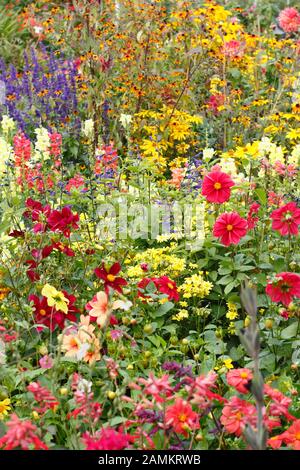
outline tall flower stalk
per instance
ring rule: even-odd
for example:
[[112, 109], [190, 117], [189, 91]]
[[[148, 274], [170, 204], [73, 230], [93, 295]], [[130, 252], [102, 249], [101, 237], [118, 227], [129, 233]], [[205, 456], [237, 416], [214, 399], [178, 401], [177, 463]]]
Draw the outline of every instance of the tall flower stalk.
[[267, 436], [267, 431], [263, 422], [264, 404], [264, 383], [262, 375], [260, 371], [259, 363], [260, 343], [259, 330], [257, 320], [257, 297], [256, 290], [248, 285], [242, 286], [241, 295], [241, 299], [245, 309], [251, 320], [249, 325], [247, 328], [240, 331], [240, 339], [242, 344], [253, 361], [254, 365], [254, 375], [250, 387], [256, 402], [257, 418], [257, 425], [255, 429], [250, 424], [245, 428], [244, 435], [247, 442], [253, 450], [263, 450], [266, 448]]

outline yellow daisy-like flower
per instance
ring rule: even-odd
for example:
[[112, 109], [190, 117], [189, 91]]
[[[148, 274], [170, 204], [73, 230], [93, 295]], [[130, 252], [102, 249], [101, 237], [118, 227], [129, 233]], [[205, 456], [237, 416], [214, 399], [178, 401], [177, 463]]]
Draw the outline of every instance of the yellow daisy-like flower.
[[3, 399], [5, 400], [0, 401], [0, 420], [2, 420], [8, 413], [11, 409], [10, 403], [11, 403], [10, 399], [8, 398]]
[[229, 370], [234, 368], [233, 364], [232, 363], [232, 359], [230, 358], [226, 359], [224, 359], [223, 362], [224, 366]]
[[69, 301], [64, 295], [62, 292], [56, 290], [56, 288], [48, 284], [47, 284], [43, 287], [42, 292], [41, 292], [43, 296], [47, 298], [47, 302], [50, 307], [55, 307], [55, 309], [64, 312], [66, 315], [68, 312], [68, 305]]
[[234, 303], [228, 302], [227, 304], [228, 310], [226, 314], [226, 318], [227, 318], [232, 321], [233, 320], [235, 320], [238, 316], [237, 307]]

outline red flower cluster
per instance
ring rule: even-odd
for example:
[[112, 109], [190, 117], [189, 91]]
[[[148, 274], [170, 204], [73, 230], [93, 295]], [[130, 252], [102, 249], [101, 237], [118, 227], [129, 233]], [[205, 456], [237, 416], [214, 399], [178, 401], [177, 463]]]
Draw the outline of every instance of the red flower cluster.
[[257, 203], [253, 203], [250, 207], [247, 218], [247, 222], [248, 230], [249, 230], [253, 229], [256, 225], [259, 219], [256, 214], [257, 214], [260, 208], [260, 205]]
[[[49, 327], [52, 332], [56, 326], [61, 329], [63, 329], [65, 325], [65, 320], [76, 321], [76, 315], [75, 315], [78, 311], [77, 307], [74, 305], [76, 301], [76, 296], [69, 294], [65, 291], [63, 291], [64, 296], [68, 299], [68, 312], [66, 315], [64, 312], [58, 311], [53, 307], [49, 307], [47, 301], [47, 297], [39, 297], [33, 294], [29, 296], [29, 301], [33, 301], [34, 305], [34, 311], [35, 319], [36, 323]], [[38, 327], [38, 331], [42, 329], [41, 327]]]
[[59, 403], [57, 400], [46, 387], [44, 387], [38, 382], [32, 382], [27, 386], [27, 390], [33, 394], [34, 398], [34, 400], [40, 405], [35, 409], [39, 414], [43, 414], [50, 409], [53, 410], [57, 407]]
[[287, 307], [292, 301], [293, 297], [300, 298], [300, 275], [295, 273], [287, 272], [284, 272], [276, 274], [275, 280], [269, 282], [266, 288], [266, 293], [268, 294], [272, 301], [277, 303], [280, 302]]
[[214, 113], [216, 115], [220, 114], [219, 113], [219, 107], [223, 106], [225, 101], [225, 97], [224, 94], [220, 93], [216, 93], [213, 95], [211, 95], [207, 103], [207, 105], [208, 109]]
[[20, 448], [23, 450], [28, 450], [32, 449], [37, 450], [48, 450], [48, 447], [41, 441], [37, 435], [38, 431], [37, 427], [28, 420], [20, 420], [16, 414], [12, 414], [10, 420], [6, 424], [8, 429], [6, 433], [0, 440], [0, 448], [6, 450], [10, 450]]
[[124, 434], [123, 432], [119, 432], [112, 428], [104, 428], [100, 431], [96, 432], [94, 436], [92, 436], [88, 433], [85, 433], [82, 437], [85, 445], [86, 450], [122, 450], [127, 448], [132, 439], [128, 434]]
[[62, 233], [65, 237], [69, 238], [70, 236], [71, 228], [78, 229], [79, 215], [77, 214], [73, 214], [69, 207], [65, 207], [61, 210], [52, 210], [48, 204], [44, 206], [38, 201], [28, 198], [26, 202], [26, 210], [24, 214], [25, 218], [30, 218], [34, 222], [38, 222], [34, 225], [33, 229], [35, 233], [44, 232], [48, 229], [53, 232]]
[[52, 210], [50, 214], [48, 215], [47, 219], [47, 223], [51, 231], [63, 233], [64, 236], [68, 238], [70, 237], [71, 229], [78, 229], [79, 215], [77, 214], [73, 214], [69, 207], [65, 207], [61, 210]]
[[104, 281], [104, 287], [107, 294], [109, 293], [109, 287], [118, 292], [122, 294], [122, 286], [127, 286], [127, 281], [121, 277], [118, 277], [117, 274], [121, 271], [121, 267], [120, 263], [114, 263], [109, 269], [103, 261], [101, 268], [95, 268], [94, 272], [98, 278]]
[[26, 165], [26, 161], [27, 162], [30, 160], [31, 156], [31, 143], [29, 139], [27, 139], [24, 133], [20, 132], [14, 136], [13, 142], [14, 146], [15, 161], [15, 165], [24, 169]]
[[143, 291], [146, 289], [150, 282], [153, 282], [158, 292], [162, 293], [167, 295], [169, 300], [177, 302], [180, 298], [176, 283], [172, 280], [166, 276], [162, 276], [158, 278], [152, 277], [154, 278], [143, 278], [138, 284], [138, 296], [144, 298], [149, 298], [149, 295], [145, 294]]
[[230, 199], [231, 191], [231, 187], [234, 186], [234, 182], [232, 180], [229, 175], [218, 170], [209, 173], [205, 176], [203, 181], [202, 188], [202, 193], [206, 198], [208, 202], [220, 204], [225, 202]]
[[298, 419], [283, 433], [279, 435], [271, 437], [268, 441], [268, 445], [274, 449], [277, 449], [281, 447], [283, 443], [295, 450], [300, 450], [300, 419]]
[[[59, 133], [55, 133], [51, 134], [50, 132], [49, 136], [50, 140], [50, 146], [49, 153], [57, 159], [61, 154], [62, 139], [62, 135]], [[56, 160], [56, 166], [60, 166], [58, 164], [58, 161], [60, 164], [60, 160]]]

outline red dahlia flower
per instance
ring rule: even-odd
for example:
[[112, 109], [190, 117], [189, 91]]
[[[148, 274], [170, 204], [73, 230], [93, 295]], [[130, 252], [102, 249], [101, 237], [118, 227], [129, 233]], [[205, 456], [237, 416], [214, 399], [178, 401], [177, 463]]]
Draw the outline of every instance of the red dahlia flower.
[[169, 300], [179, 301], [179, 295], [175, 281], [171, 280], [166, 276], [162, 276], [158, 278], [143, 278], [138, 284], [138, 296], [143, 298], [147, 298], [151, 297], [143, 292], [147, 287], [150, 282], [153, 282], [158, 292], [162, 293], [167, 295]]
[[276, 230], [282, 235], [298, 235], [299, 230], [297, 229], [300, 224], [300, 210], [297, 206], [295, 202], [289, 202], [289, 203], [277, 209], [272, 212], [271, 217], [273, 220], [272, 225], [272, 229]]
[[300, 275], [295, 273], [287, 272], [283, 272], [276, 275], [276, 279], [269, 282], [266, 288], [266, 292], [269, 296], [273, 302], [279, 303], [280, 302], [287, 307], [292, 301], [293, 297], [300, 298]]
[[221, 204], [229, 200], [231, 192], [230, 188], [235, 185], [229, 175], [218, 170], [208, 173], [204, 178], [202, 188], [202, 195], [204, 195], [209, 202]]
[[283, 439], [286, 444], [295, 450], [300, 450], [300, 419], [298, 419], [289, 427], [287, 431], [282, 434]]
[[177, 398], [174, 404], [168, 407], [167, 407], [165, 415], [165, 422], [167, 426], [172, 426], [175, 433], [181, 434], [186, 437], [188, 436], [188, 431], [193, 431], [200, 428], [198, 413], [194, 412], [190, 404], [181, 398]]
[[57, 210], [52, 210], [50, 214], [49, 214], [47, 218], [47, 222], [51, 231], [55, 232], [59, 232], [63, 233], [65, 237], [69, 237], [71, 228], [78, 229], [79, 215], [77, 214], [73, 214], [69, 207], [64, 207], [61, 211]]
[[103, 262], [101, 267], [94, 270], [96, 276], [104, 281], [104, 287], [107, 294], [109, 293], [109, 287], [122, 294], [122, 286], [127, 286], [127, 281], [121, 277], [117, 277], [117, 275], [121, 270], [121, 266], [118, 262], [113, 264], [110, 268], [107, 268]]
[[272, 400], [268, 404], [268, 408], [270, 415], [275, 416], [279, 416], [277, 417], [284, 416], [288, 420], [295, 420], [296, 418], [289, 413], [288, 409], [292, 403], [292, 399], [283, 395], [279, 390], [272, 388], [270, 385], [266, 384], [264, 386], [264, 394]]
[[160, 292], [167, 295], [169, 300], [173, 300], [177, 302], [179, 301], [179, 294], [177, 288], [177, 286], [175, 282], [167, 277], [168, 276], [161, 276], [160, 278], [156, 278], [153, 280], [156, 286], [159, 291]]
[[224, 213], [219, 216], [214, 225], [213, 230], [213, 235], [216, 237], [221, 239], [221, 243], [226, 246], [233, 244], [237, 244], [241, 238], [245, 236], [247, 232], [247, 221], [241, 217], [236, 211], [231, 213]]
[[246, 368], [239, 368], [241, 369], [236, 369], [230, 370], [227, 374], [227, 381], [229, 385], [234, 387], [237, 391], [244, 394], [249, 392], [249, 387], [248, 387], [253, 377], [253, 375], [250, 369]]
[[228, 433], [233, 434], [237, 436], [241, 435], [246, 425], [249, 424], [255, 425], [256, 421], [256, 409], [254, 405], [235, 396], [234, 395], [224, 407], [222, 411], [222, 415], [220, 420], [222, 424], [225, 428]]

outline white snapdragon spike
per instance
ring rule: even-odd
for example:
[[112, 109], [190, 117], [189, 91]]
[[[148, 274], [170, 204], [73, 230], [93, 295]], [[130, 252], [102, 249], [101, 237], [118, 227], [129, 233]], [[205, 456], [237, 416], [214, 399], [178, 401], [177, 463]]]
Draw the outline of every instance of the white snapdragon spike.
[[6, 355], [5, 348], [5, 344], [0, 338], [0, 365], [5, 365], [6, 363]]
[[35, 26], [33, 27], [35, 34], [40, 35], [43, 31], [44, 28], [41, 26]]
[[88, 120], [83, 121], [81, 131], [83, 135], [87, 138], [92, 138], [94, 130], [94, 123], [93, 119], [88, 119]]
[[129, 311], [132, 306], [133, 305], [131, 301], [127, 300], [126, 301], [120, 300], [118, 300], [113, 303], [112, 308], [114, 310], [121, 309], [125, 311]]
[[282, 146], [276, 146], [274, 143], [274, 146], [272, 146], [269, 156], [269, 160], [272, 165], [276, 162], [285, 163], [284, 153], [282, 148], [280, 147]]
[[38, 160], [40, 156], [42, 158], [45, 160], [49, 159], [50, 155], [49, 151], [51, 143], [50, 140], [49, 133], [47, 129], [43, 127], [41, 127], [34, 130], [37, 137], [37, 139], [35, 145], [35, 155]]
[[122, 125], [125, 129], [129, 128], [130, 124], [132, 121], [132, 115], [126, 114], [121, 114], [119, 119]]
[[[81, 378], [78, 382], [77, 389], [78, 391], [83, 393], [87, 393], [87, 394], [91, 392], [92, 387], [93, 383], [85, 379]], [[87, 351], [89, 347], [88, 343], [86, 352]]]
[[259, 145], [259, 154], [260, 152], [261, 156], [264, 156], [271, 151], [272, 146], [274, 146], [274, 145], [269, 137], [263, 137], [260, 142]]
[[228, 174], [232, 176], [234, 178], [237, 174], [236, 166], [235, 161], [234, 159], [230, 157], [231, 158], [221, 158], [219, 166], [223, 172]]
[[6, 141], [4, 137], [0, 137], [0, 175], [5, 172], [6, 168], [6, 162], [12, 157], [13, 153], [13, 149], [11, 145]]
[[8, 134], [16, 128], [16, 124], [14, 120], [7, 115], [5, 115], [2, 117], [1, 126], [3, 133], [7, 135]]
[[300, 144], [297, 144], [293, 149], [291, 153], [288, 157], [288, 164], [295, 165], [295, 166], [299, 166], [300, 164]]
[[211, 160], [213, 158], [215, 151], [213, 148], [205, 148], [203, 151], [203, 160], [207, 162]]

